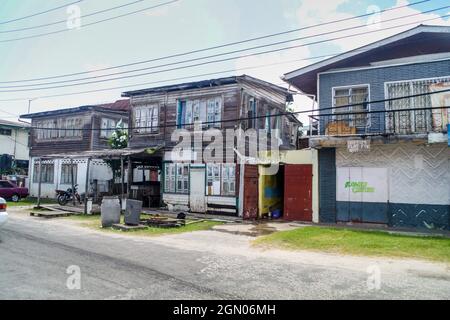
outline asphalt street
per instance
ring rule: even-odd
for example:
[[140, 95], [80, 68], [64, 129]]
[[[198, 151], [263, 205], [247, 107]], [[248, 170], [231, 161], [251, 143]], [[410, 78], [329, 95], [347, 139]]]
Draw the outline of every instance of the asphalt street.
[[[13, 212], [8, 223], [0, 231], [0, 299], [378, 299], [411, 299], [415, 298], [450, 299], [450, 270], [446, 265], [414, 261], [402, 261], [327, 255], [316, 253], [295, 253], [253, 248], [250, 243], [253, 238], [215, 231], [205, 231], [153, 238], [105, 233], [80, 227], [67, 220], [43, 220], [29, 216], [24, 212]], [[368, 279], [374, 266], [380, 270], [379, 286], [368, 285]]]

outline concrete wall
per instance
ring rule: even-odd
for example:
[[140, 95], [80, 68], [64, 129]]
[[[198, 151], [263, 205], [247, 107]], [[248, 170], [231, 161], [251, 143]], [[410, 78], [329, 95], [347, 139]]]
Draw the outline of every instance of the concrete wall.
[[355, 205], [355, 209], [367, 212], [377, 207], [381, 210], [386, 206], [386, 223], [395, 227], [404, 227], [427, 228], [450, 229], [450, 149], [446, 144], [420, 145], [411, 143], [388, 145], [372, 145], [370, 152], [352, 153], [348, 152], [346, 148], [336, 148], [336, 168], [366, 168], [371, 171], [376, 168], [387, 170], [386, 193], [387, 201], [364, 201], [364, 194], [361, 201], [351, 201], [347, 203], [337, 200], [338, 218], [343, 216], [338, 212]]
[[[63, 159], [53, 159], [54, 167], [54, 183], [41, 183], [41, 197], [48, 198], [56, 198], [55, 190], [58, 189], [64, 190], [71, 188], [71, 184], [65, 184], [61, 183], [61, 166], [66, 163], [69, 164], [71, 160]], [[98, 184], [99, 192], [108, 192], [108, 181], [113, 178], [111, 169], [101, 160], [91, 160], [90, 169], [89, 180], [91, 184], [94, 180], [98, 180]], [[76, 159], [73, 164], [77, 164], [77, 171], [76, 184], [78, 184], [78, 192], [81, 194], [85, 192], [85, 184], [87, 164], [87, 159]], [[38, 163], [35, 158], [31, 158], [29, 170], [29, 188], [30, 196], [34, 197], [38, 197], [38, 188], [39, 184], [37, 182], [33, 182], [34, 168], [34, 162]]]

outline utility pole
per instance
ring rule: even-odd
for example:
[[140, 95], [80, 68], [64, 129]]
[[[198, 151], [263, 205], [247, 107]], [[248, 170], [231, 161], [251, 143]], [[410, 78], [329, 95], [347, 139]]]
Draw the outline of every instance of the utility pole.
[[31, 102], [35, 100], [36, 99], [29, 99], [28, 102], [28, 112], [26, 113], [30, 114], [31, 106]]

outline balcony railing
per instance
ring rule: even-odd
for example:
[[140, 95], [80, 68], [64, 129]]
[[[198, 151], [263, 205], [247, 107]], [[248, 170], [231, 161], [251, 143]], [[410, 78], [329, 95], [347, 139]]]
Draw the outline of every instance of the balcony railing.
[[350, 112], [342, 112], [334, 110], [329, 110], [323, 111], [319, 114], [310, 116], [310, 128], [313, 128], [316, 122], [319, 126], [318, 131], [319, 135], [338, 136], [361, 135], [384, 135], [388, 134], [397, 135], [424, 134], [434, 132], [443, 133], [447, 133], [447, 126], [450, 122], [450, 106], [439, 107], [415, 108], [395, 110], [381, 110]]

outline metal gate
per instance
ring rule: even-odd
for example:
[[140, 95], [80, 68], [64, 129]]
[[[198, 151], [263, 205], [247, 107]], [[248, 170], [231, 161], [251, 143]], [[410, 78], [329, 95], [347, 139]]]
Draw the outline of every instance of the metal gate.
[[285, 165], [284, 190], [284, 219], [289, 220], [308, 221], [312, 221], [312, 165], [289, 165]]

